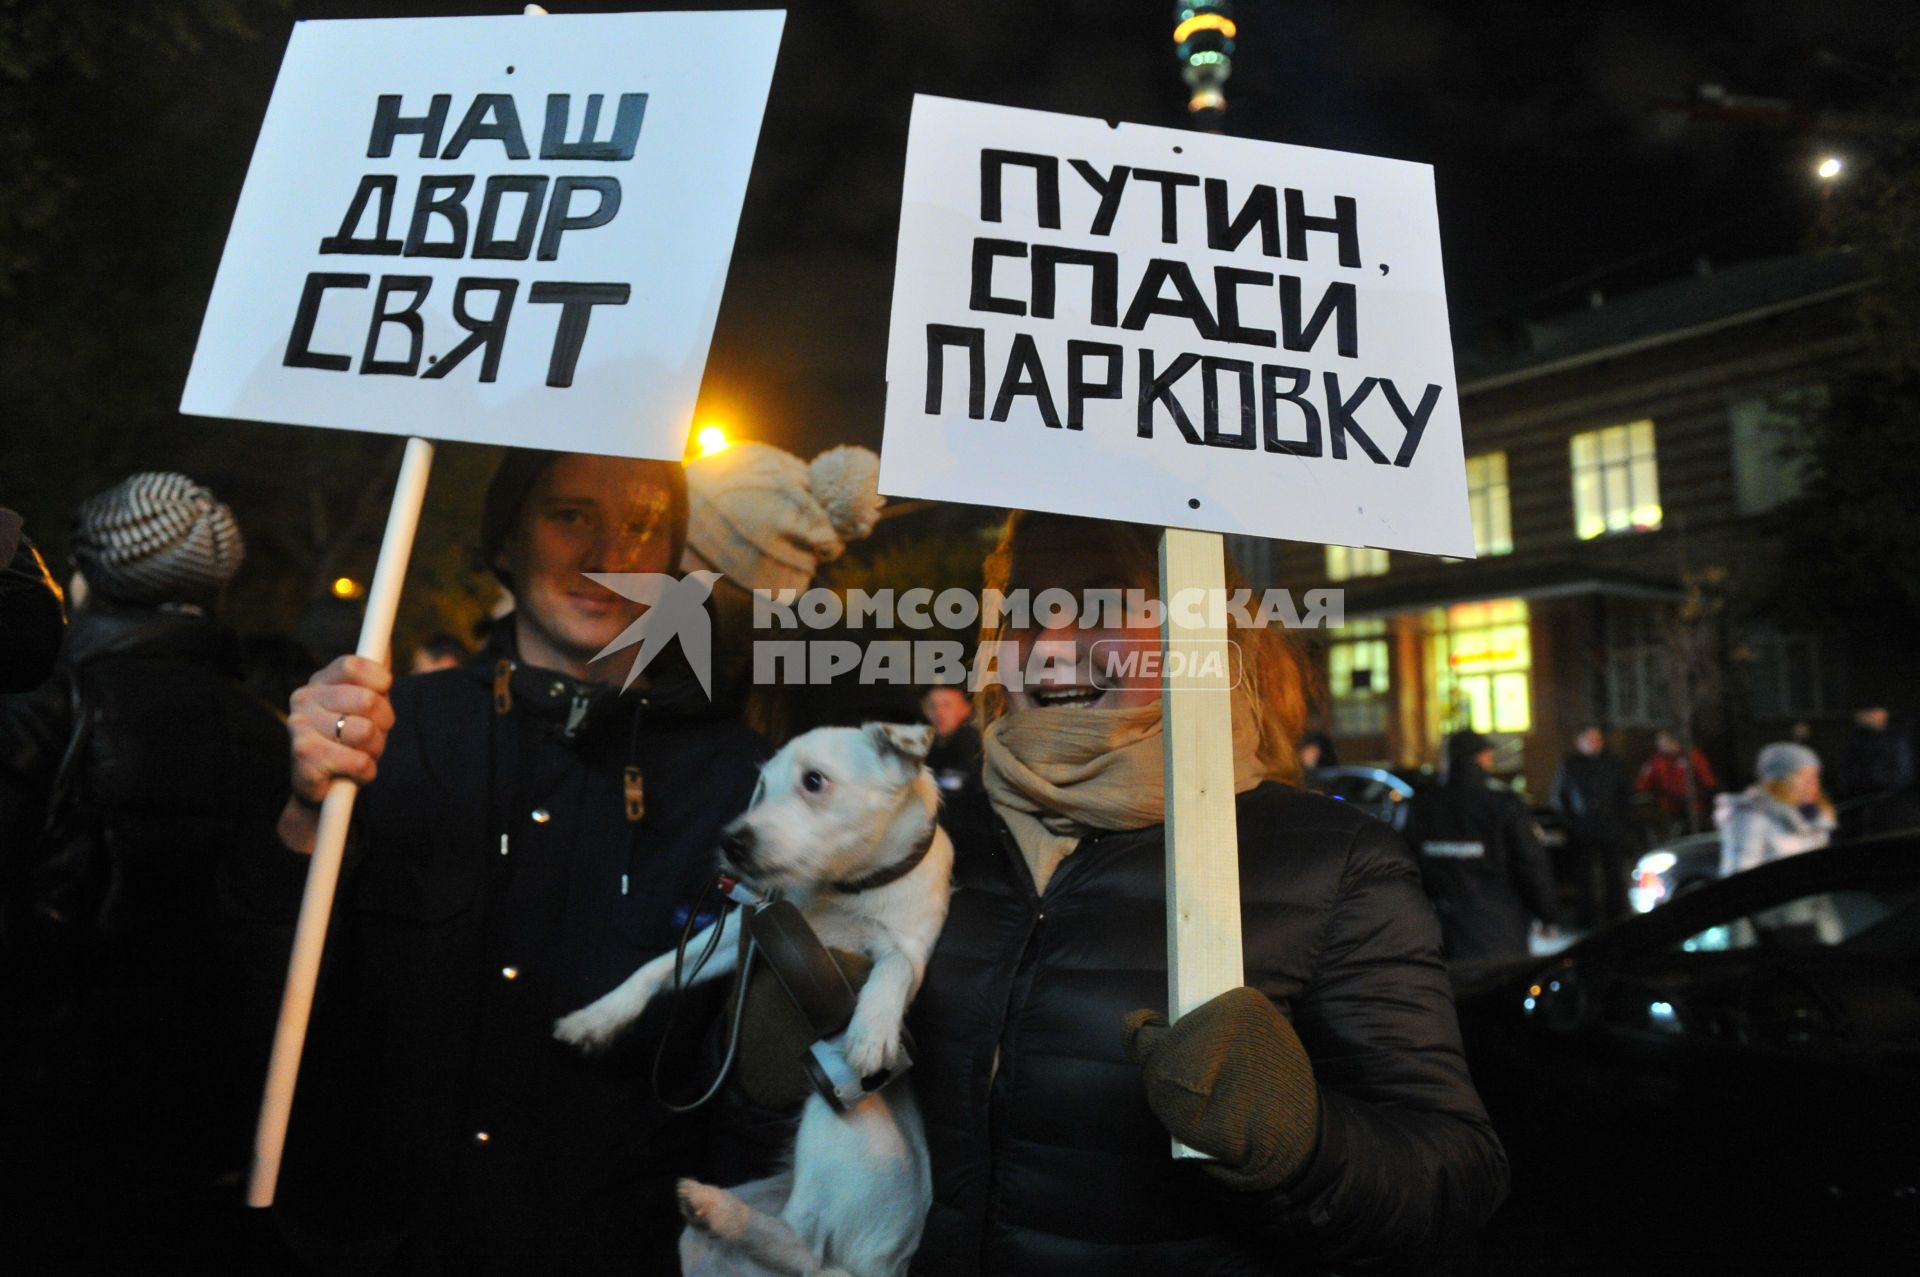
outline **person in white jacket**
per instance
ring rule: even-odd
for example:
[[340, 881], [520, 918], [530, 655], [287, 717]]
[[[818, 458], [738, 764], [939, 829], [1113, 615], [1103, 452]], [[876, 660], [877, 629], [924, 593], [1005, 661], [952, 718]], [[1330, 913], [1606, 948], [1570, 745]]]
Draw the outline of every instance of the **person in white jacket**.
[[1761, 749], [1756, 762], [1757, 782], [1740, 794], [1720, 794], [1713, 814], [1721, 836], [1723, 877], [1782, 857], [1825, 848], [1836, 825], [1834, 810], [1821, 791], [1819, 758], [1810, 748], [1793, 742], [1776, 742]]

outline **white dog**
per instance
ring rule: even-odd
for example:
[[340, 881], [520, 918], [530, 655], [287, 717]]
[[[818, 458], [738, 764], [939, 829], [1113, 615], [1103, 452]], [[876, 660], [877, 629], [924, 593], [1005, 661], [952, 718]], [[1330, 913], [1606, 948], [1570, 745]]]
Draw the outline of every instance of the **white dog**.
[[[855, 1073], [866, 1078], [899, 1062], [902, 1023], [947, 913], [953, 851], [938, 823], [938, 784], [924, 766], [932, 729], [876, 723], [860, 728], [819, 728], [794, 739], [765, 765], [752, 807], [724, 831], [721, 867], [763, 891], [793, 900], [826, 946], [865, 953], [874, 965], [838, 1046]], [[688, 1277], [709, 1274], [880, 1277], [904, 1273], [918, 1243], [932, 1195], [924, 1128], [909, 1085], [895, 1082], [840, 1114], [816, 1093], [805, 1100], [789, 1171], [728, 1191], [689, 1180], [680, 1183], [681, 1207], [691, 1226], [680, 1244]], [[607, 996], [557, 1022], [556, 1037], [585, 1048], [604, 1046], [673, 981], [673, 953], [653, 959]], [[741, 912], [725, 917], [718, 945], [695, 979], [706, 981], [734, 970]], [[711, 926], [688, 945], [692, 953], [705, 950]]]

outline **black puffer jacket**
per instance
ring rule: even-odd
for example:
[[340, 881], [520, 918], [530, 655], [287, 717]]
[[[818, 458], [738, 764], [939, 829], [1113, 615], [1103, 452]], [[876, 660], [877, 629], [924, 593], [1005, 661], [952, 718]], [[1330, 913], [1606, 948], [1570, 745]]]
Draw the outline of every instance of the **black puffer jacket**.
[[1322, 1098], [1322, 1130], [1313, 1160], [1286, 1192], [1244, 1195], [1215, 1183], [1198, 1164], [1171, 1159], [1168, 1136], [1147, 1107], [1140, 1070], [1125, 1057], [1121, 1020], [1130, 1009], [1166, 1006], [1163, 829], [1089, 837], [1065, 860], [1039, 898], [1016, 846], [983, 797], [960, 796], [942, 818], [955, 842], [957, 894], [910, 1019], [920, 1052], [914, 1075], [932, 1147], [935, 1199], [914, 1271], [929, 1274], [1097, 1274], [1296, 1273], [1387, 1257], [1418, 1264], [1469, 1239], [1506, 1193], [1507, 1163], [1466, 1072], [1435, 922], [1411, 857], [1389, 829], [1343, 805], [1271, 784], [1238, 799], [1246, 978], [1290, 1018], [1314, 1063]]

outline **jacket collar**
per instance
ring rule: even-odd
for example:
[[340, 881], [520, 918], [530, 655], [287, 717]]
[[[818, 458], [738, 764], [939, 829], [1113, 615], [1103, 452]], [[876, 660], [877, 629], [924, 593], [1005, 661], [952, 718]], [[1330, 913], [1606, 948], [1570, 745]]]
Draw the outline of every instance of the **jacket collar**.
[[567, 674], [527, 664], [519, 658], [513, 613], [498, 620], [479, 653], [460, 669], [467, 678], [492, 686], [501, 660], [513, 665], [509, 683], [514, 703], [543, 718], [559, 722], [563, 733], [572, 739], [609, 721], [625, 721], [630, 713], [644, 707], [649, 720], [714, 718], [719, 713], [681, 663], [667, 661], [678, 653], [677, 646], [654, 662], [645, 678], [626, 691], [616, 685], [579, 680]]
[[232, 633], [199, 612], [146, 609], [86, 609], [76, 614], [66, 634], [61, 659], [63, 664], [72, 668], [103, 657], [126, 656], [179, 659], [208, 665], [229, 673], [237, 673], [240, 662], [238, 644]]

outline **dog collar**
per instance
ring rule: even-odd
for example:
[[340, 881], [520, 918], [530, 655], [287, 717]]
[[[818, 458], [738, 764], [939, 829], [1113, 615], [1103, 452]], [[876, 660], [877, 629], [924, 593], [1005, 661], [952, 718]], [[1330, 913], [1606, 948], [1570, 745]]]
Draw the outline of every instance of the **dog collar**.
[[930, 820], [913, 853], [892, 865], [860, 877], [828, 884], [834, 890], [842, 894], [856, 894], [888, 885], [905, 877], [921, 864], [929, 853], [937, 830], [937, 822]]

